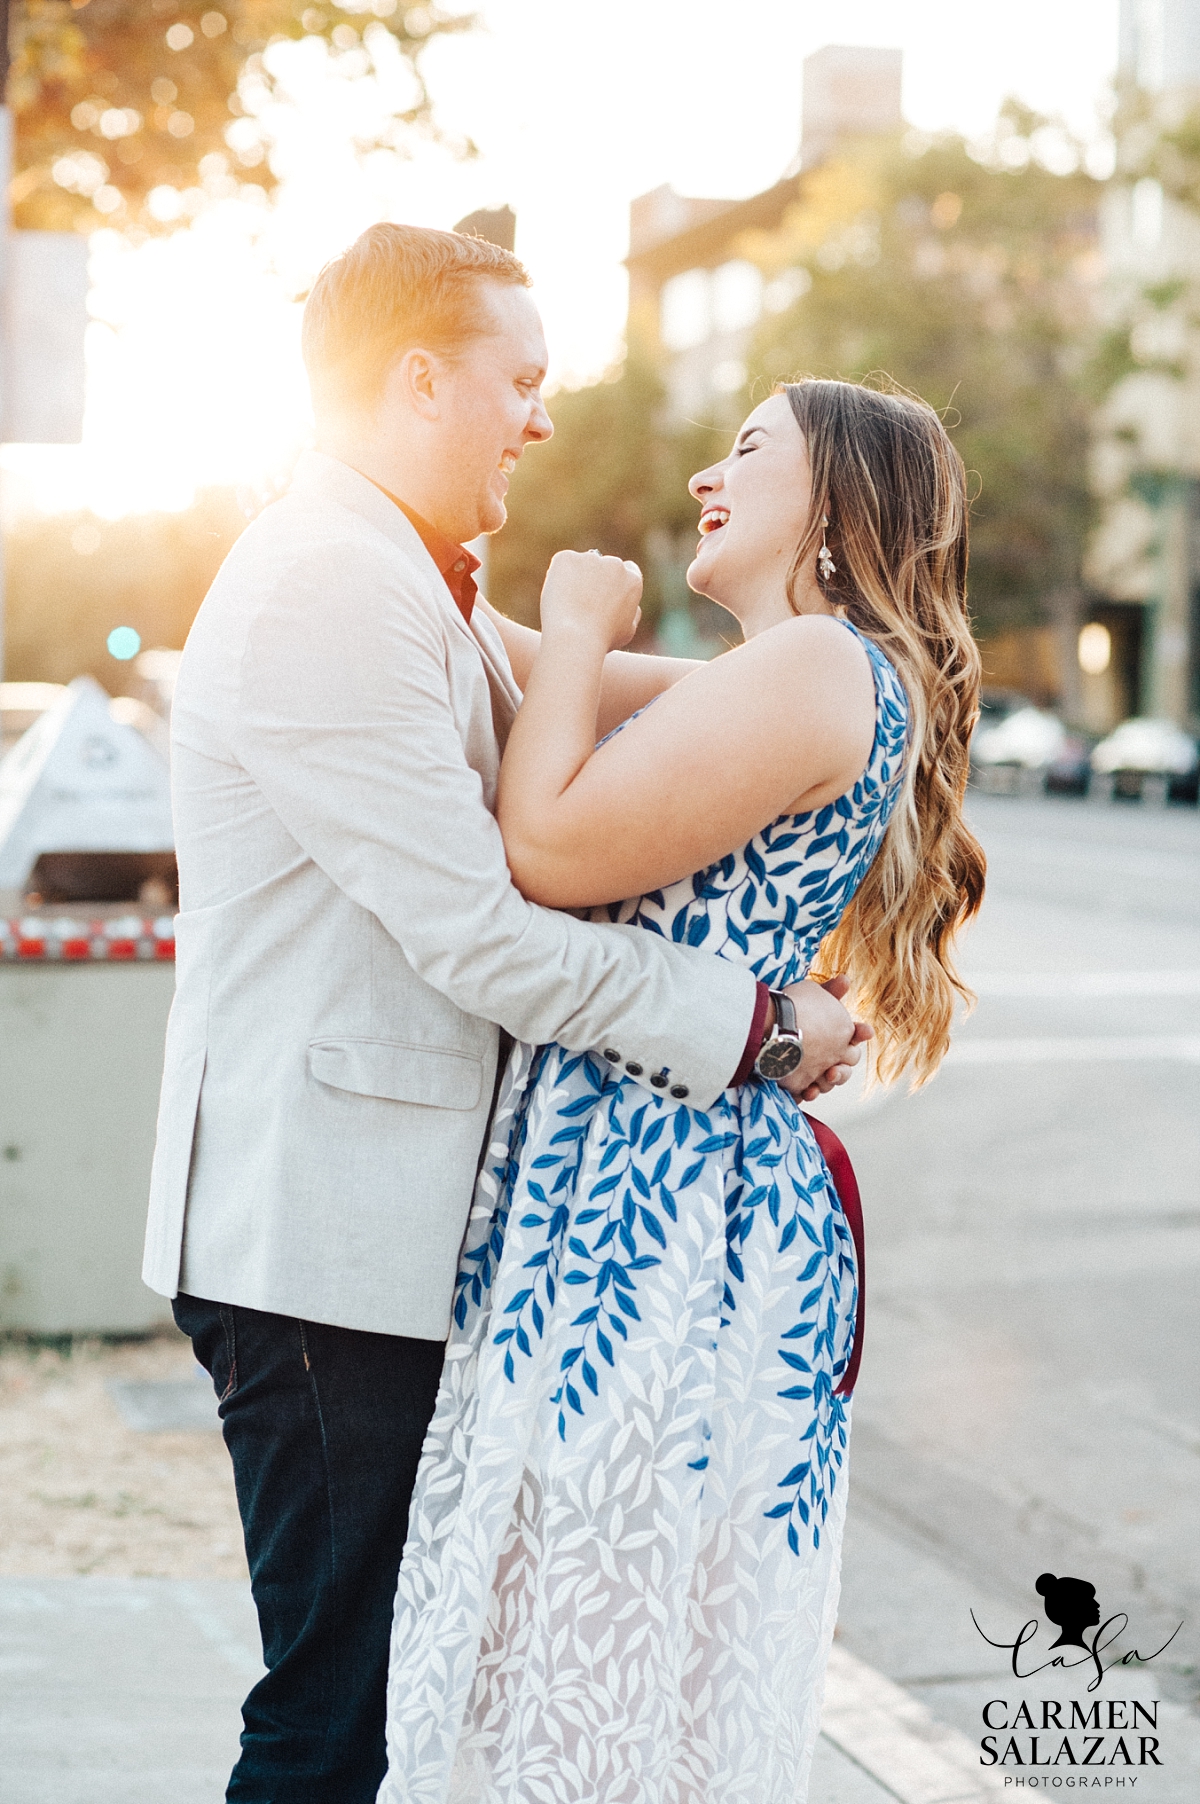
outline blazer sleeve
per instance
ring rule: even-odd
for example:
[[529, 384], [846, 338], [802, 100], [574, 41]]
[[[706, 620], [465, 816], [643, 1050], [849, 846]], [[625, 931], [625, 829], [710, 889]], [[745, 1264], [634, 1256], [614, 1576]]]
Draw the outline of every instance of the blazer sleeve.
[[354, 548], [311, 545], [260, 595], [245, 640], [229, 735], [232, 751], [292, 836], [334, 884], [378, 918], [418, 974], [467, 1013], [495, 1021], [520, 1040], [616, 1053], [641, 1067], [640, 1083], [664, 1069], [695, 1107], [708, 1108], [739, 1066], [755, 1007], [756, 985], [749, 970], [633, 927], [591, 923], [528, 903], [511, 883], [501, 836], [466, 753], [452, 707], [447, 645], [435, 611], [399, 559]]

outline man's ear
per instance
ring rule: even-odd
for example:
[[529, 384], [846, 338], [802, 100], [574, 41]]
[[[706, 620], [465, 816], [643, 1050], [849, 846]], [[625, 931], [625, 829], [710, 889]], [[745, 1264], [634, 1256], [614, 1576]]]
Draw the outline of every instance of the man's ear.
[[414, 414], [427, 421], [437, 421], [441, 416], [438, 391], [444, 371], [443, 361], [432, 353], [418, 347], [404, 352], [390, 368], [384, 383], [384, 400]]

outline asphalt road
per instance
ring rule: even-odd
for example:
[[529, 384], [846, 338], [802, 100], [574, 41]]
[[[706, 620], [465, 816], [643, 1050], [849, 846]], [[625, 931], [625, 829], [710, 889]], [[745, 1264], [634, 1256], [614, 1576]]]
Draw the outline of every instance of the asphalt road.
[[1140, 1772], [1136, 1793], [1164, 1804], [1200, 1799], [1200, 1150], [1200, 817], [1196, 810], [979, 796], [969, 812], [990, 858], [987, 904], [964, 944], [963, 968], [981, 996], [940, 1076], [922, 1093], [839, 1098], [822, 1110], [847, 1142], [865, 1194], [869, 1278], [865, 1355], [855, 1403], [840, 1639], [976, 1741], [988, 1698], [1084, 1697], [1082, 1674], [1052, 1668], [1022, 1684], [971, 1623], [971, 1609], [994, 1640], [1010, 1639], [1043, 1608], [1033, 1582], [1044, 1570], [1093, 1582], [1104, 1621], [1123, 1611], [1129, 1623], [1105, 1656], [1154, 1650], [1184, 1624], [1157, 1660], [1106, 1673], [1098, 1695], [1162, 1699], [1161, 1768]]

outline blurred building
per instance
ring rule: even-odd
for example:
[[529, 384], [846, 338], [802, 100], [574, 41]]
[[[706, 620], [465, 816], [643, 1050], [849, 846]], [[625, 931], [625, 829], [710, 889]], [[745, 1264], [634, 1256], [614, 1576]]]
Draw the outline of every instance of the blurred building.
[[829, 45], [804, 59], [802, 79], [802, 132], [800, 154], [800, 168], [809, 168], [831, 154], [843, 138], [898, 131], [902, 123], [901, 106], [902, 52], [898, 49]]
[[1080, 646], [1082, 697], [1087, 724], [1104, 731], [1127, 713], [1137, 712], [1195, 726], [1200, 723], [1200, 374], [1192, 345], [1200, 272], [1200, 216], [1165, 193], [1159, 181], [1143, 173], [1145, 148], [1157, 129], [1177, 125], [1200, 108], [1200, 0], [1121, 0], [1117, 174], [1106, 193], [1102, 223], [1108, 325], [1118, 334], [1128, 326], [1132, 368], [1114, 388], [1101, 414], [1095, 469], [1102, 516], [1091, 549], [1087, 580], [1100, 599], [1089, 623], [1106, 628], [1108, 641], [1096, 634]]
[[652, 354], [665, 375], [672, 417], [682, 421], [699, 410], [720, 413], [746, 387], [746, 354], [763, 309], [785, 311], [797, 297], [802, 271], [790, 270], [772, 282], [765, 280], [758, 259], [746, 254], [782, 225], [790, 209], [803, 202], [804, 173], [828, 156], [841, 139], [897, 130], [901, 123], [901, 51], [828, 45], [804, 60], [801, 146], [793, 165], [774, 186], [746, 200], [688, 198], [666, 185], [632, 201], [630, 216], [629, 342]]

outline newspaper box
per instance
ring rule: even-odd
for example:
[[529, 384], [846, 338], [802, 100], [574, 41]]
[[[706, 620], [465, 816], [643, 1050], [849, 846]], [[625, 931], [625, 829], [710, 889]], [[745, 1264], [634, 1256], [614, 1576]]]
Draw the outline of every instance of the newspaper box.
[[83, 677], [40, 717], [0, 763], [0, 1329], [42, 1334], [138, 1332], [170, 1320], [169, 1305], [140, 1283], [141, 1255], [166, 1021], [174, 989], [173, 863], [168, 764], [143, 732], [115, 714], [100, 686]]

